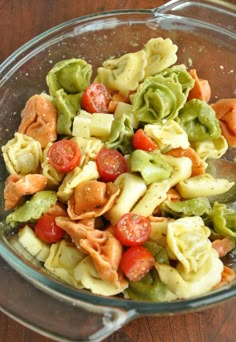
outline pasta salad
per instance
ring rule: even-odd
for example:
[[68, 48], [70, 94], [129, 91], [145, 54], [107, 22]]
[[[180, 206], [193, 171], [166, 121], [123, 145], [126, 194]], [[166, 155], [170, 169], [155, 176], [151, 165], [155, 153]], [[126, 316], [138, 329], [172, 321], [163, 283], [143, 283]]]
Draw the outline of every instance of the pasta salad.
[[141, 50], [107, 60], [96, 70], [86, 61], [80, 58], [73, 58], [57, 62], [46, 75], [47, 91], [30, 97], [21, 112], [21, 122], [15, 135], [1, 148], [8, 174], [5, 184], [4, 195], [7, 224], [15, 229], [16, 233], [11, 242], [36, 258], [47, 271], [62, 281], [79, 289], [85, 289], [97, 294], [107, 296], [121, 295], [132, 300], [165, 301], [189, 298], [203, 294], [231, 282], [235, 277], [235, 270], [223, 264], [223, 257], [234, 250], [236, 235], [236, 212], [225, 204], [210, 201], [209, 197], [227, 192], [235, 184], [226, 179], [216, 178], [206, 171], [208, 158], [217, 159], [223, 157], [229, 146], [236, 147], [236, 129], [233, 124], [236, 107], [236, 99], [223, 99], [211, 104], [211, 89], [208, 81], [200, 78], [195, 68], [188, 70], [186, 65], [177, 63], [177, 46], [169, 39], [158, 37], [149, 40]]

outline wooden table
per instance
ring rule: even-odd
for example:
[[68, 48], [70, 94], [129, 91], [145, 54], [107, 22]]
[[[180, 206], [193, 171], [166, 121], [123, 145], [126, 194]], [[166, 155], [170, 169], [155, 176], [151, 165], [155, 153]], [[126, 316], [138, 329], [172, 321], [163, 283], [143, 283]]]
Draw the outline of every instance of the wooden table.
[[[1, 34], [0, 47], [0, 63], [25, 42], [42, 32], [60, 23], [75, 17], [106, 10], [136, 8], [153, 8], [167, 2], [163, 0], [119, 0], [115, 1], [107, 0], [16, 0], [0, 0], [0, 30]], [[107, 342], [117, 341], [126, 342], [130, 341], [145, 342], [156, 341], [173, 342], [224, 342], [235, 342], [236, 313], [236, 300], [235, 298], [210, 309], [195, 313], [184, 314], [179, 316], [161, 317], [149, 317], [139, 318], [133, 321], [105, 340]], [[4, 314], [0, 314], [0, 342], [46, 342], [50, 340], [26, 328], [9, 318]], [[235, 4], [235, 0], [231, 1]]]

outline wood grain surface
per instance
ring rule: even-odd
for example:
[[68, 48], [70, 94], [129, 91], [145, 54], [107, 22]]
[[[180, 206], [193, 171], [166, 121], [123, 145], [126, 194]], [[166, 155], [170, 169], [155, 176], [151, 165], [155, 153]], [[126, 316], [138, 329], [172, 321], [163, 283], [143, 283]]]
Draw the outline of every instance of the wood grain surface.
[[[167, 2], [162, 0], [68, 0], [0, 0], [0, 63], [10, 55], [15, 50], [32, 38], [46, 30], [56, 25], [73, 18], [91, 13], [116, 9], [143, 8], [153, 8]], [[158, 342], [231, 342], [235, 341], [236, 313], [236, 300], [235, 298], [209, 309], [194, 313], [183, 314], [178, 316], [158, 317], [145, 317], [136, 319], [105, 340], [105, 342], [149, 342], [153, 341]], [[50, 340], [32, 331], [11, 319], [4, 314], [0, 314], [0, 342], [49, 342]]]

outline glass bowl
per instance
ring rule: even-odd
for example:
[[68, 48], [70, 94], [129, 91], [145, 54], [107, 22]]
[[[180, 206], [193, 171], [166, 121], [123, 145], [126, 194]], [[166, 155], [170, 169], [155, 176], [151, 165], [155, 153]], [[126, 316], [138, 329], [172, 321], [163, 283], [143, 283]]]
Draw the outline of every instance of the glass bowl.
[[[94, 66], [94, 70], [105, 60], [112, 56], [119, 56], [127, 52], [137, 51], [151, 38], [157, 37], [170, 38], [178, 47], [178, 62], [197, 69], [202, 78], [208, 79], [212, 89], [212, 101], [222, 98], [236, 97], [235, 80], [236, 34], [235, 26], [236, 18], [236, 6], [222, 1], [206, 1], [196, 2], [177, 0], [168, 3], [158, 8], [147, 10], [138, 9], [132, 10], [122, 10], [96, 14], [71, 20], [45, 32], [30, 41], [15, 52], [0, 67], [0, 142], [2, 146], [12, 137], [20, 122], [20, 113], [27, 99], [32, 95], [47, 90], [45, 75], [57, 61], [68, 58], [82, 57]], [[29, 260], [18, 253], [9, 242], [9, 232], [3, 223], [0, 228], [1, 282], [0, 298], [2, 310], [12, 317], [39, 332], [62, 341], [100, 341], [121, 327], [132, 319], [141, 315], [160, 315], [175, 314], [203, 309], [231, 298], [236, 295], [236, 286], [235, 282], [203, 296], [191, 299], [160, 303], [132, 301], [116, 297], [104, 297], [92, 294], [82, 290], [77, 290], [58, 281], [45, 273], [33, 258]], [[3, 188], [7, 173], [1, 156], [0, 169], [0, 184], [1, 198], [0, 203], [1, 221], [4, 222]], [[234, 150], [229, 155], [234, 158]], [[50, 319], [53, 314], [55, 320]]]

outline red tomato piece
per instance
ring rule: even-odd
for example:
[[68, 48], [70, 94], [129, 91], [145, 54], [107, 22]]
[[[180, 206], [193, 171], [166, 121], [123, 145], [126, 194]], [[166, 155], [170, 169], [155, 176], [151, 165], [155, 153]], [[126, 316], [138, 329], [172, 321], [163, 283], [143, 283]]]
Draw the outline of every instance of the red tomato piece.
[[149, 251], [149, 250], [142, 246], [132, 246], [126, 250], [122, 256], [120, 264], [120, 267], [122, 271], [125, 275], [130, 281], [137, 281], [141, 279], [151, 270], [155, 263], [155, 259]]
[[79, 165], [80, 161], [81, 155], [79, 147], [76, 142], [75, 142], [71, 140], [59, 140], [51, 145], [47, 153], [47, 156], [51, 165], [58, 171], [61, 172], [68, 172], [72, 170], [77, 166]]
[[149, 220], [145, 217], [137, 214], [131, 213], [127, 213], [122, 216], [121, 217], [116, 225], [115, 230], [115, 235], [124, 246], [135, 246], [143, 244], [148, 238], [150, 234], [151, 230], [151, 225]]
[[151, 138], [147, 136], [143, 130], [144, 129], [138, 129], [135, 133], [133, 137], [132, 142], [133, 146], [137, 149], [139, 149], [147, 151], [152, 151], [156, 149], [157, 149], [157, 145], [155, 143]]
[[101, 83], [92, 83], [84, 92], [82, 96], [81, 101], [82, 106], [87, 112], [92, 113], [107, 113], [109, 110], [109, 104], [111, 100], [112, 99], [111, 94], [107, 88]]
[[47, 243], [54, 243], [60, 241], [64, 235], [64, 230], [57, 226], [55, 220], [55, 216], [47, 214], [45, 214], [38, 220], [35, 226], [35, 233], [40, 240]]
[[119, 152], [117, 150], [107, 149], [106, 150], [105, 148], [100, 150], [97, 156], [96, 161], [97, 166], [100, 177], [104, 182], [114, 181], [120, 174], [127, 172], [128, 168], [127, 162], [123, 155]]

